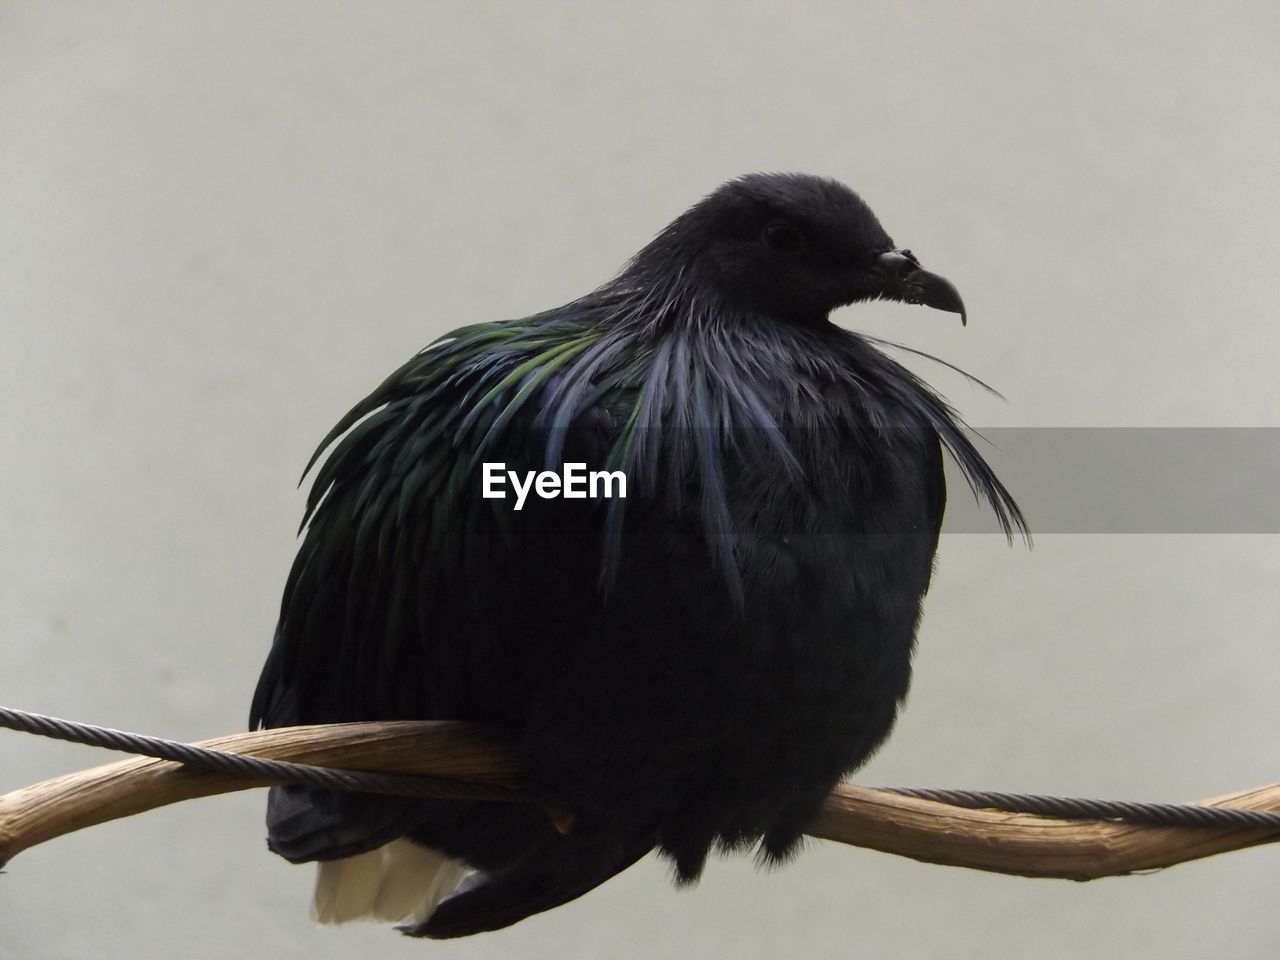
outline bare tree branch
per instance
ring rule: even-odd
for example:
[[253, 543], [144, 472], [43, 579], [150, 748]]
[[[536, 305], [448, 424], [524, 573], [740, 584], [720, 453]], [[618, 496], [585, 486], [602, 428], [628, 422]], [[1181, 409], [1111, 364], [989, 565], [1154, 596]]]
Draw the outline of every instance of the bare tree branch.
[[[888, 791], [842, 784], [828, 798], [823, 812], [808, 830], [811, 835], [928, 862], [1022, 876], [1088, 880], [1150, 870], [1230, 851], [1280, 840], [1280, 831], [1261, 829], [1254, 830], [1155, 826], [1094, 820], [1064, 820], [1027, 814], [972, 809], [906, 797]], [[1280, 783], [1210, 799], [1202, 803], [1262, 810], [1280, 810]]]
[[[1026, 876], [1084, 880], [1143, 871], [1279, 840], [1278, 831], [1146, 826], [1102, 821], [1061, 820], [1024, 814], [968, 809], [848, 784], [837, 787], [808, 832], [814, 836], [928, 862]], [[510, 745], [474, 725], [436, 722], [373, 722], [287, 728], [228, 736], [202, 742], [202, 746], [263, 757], [357, 770], [432, 775], [518, 786], [520, 768]], [[0, 796], [0, 866], [32, 846], [83, 828], [183, 800], [269, 785], [265, 780], [189, 770], [176, 763], [143, 758], [127, 760], [54, 778]], [[1279, 784], [1217, 798], [1206, 803], [1262, 810], [1280, 810]]]

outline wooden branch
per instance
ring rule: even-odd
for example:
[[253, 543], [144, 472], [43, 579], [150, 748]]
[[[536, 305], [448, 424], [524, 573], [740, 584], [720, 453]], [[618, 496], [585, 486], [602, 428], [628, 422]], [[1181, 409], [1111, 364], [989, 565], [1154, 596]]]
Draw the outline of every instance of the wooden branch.
[[[519, 784], [519, 765], [507, 744], [477, 725], [445, 722], [369, 722], [282, 728], [227, 736], [200, 742], [200, 746], [269, 758], [356, 770], [435, 775], [496, 783]], [[172, 761], [136, 758], [56, 777], [0, 796], [0, 867], [27, 848], [73, 831], [184, 800], [271, 785], [269, 780], [192, 770]]]
[[[844, 784], [836, 788], [808, 832], [814, 836], [928, 862], [1024, 876], [1085, 880], [1144, 871], [1280, 839], [1280, 831], [1142, 826], [1101, 821], [1068, 820], [964, 808], [901, 796], [887, 791]], [[510, 745], [475, 725], [433, 722], [367, 723], [285, 728], [204, 740], [203, 746], [264, 757], [358, 770], [427, 774], [518, 786], [519, 766]], [[127, 760], [59, 777], [0, 795], [0, 867], [25, 849], [73, 831], [183, 800], [269, 785], [262, 779], [192, 771], [172, 762], [142, 758]], [[1280, 811], [1279, 784], [1217, 798], [1206, 803]]]
[[[1093, 820], [1063, 820], [1035, 815], [971, 809], [901, 796], [887, 791], [841, 783], [827, 800], [824, 809], [808, 831], [811, 835], [933, 863], [1029, 877], [1048, 877], [1083, 881], [1150, 870], [1280, 840], [1280, 831], [1154, 826]], [[1202, 803], [1260, 810], [1280, 810], [1280, 783], [1210, 799]]]

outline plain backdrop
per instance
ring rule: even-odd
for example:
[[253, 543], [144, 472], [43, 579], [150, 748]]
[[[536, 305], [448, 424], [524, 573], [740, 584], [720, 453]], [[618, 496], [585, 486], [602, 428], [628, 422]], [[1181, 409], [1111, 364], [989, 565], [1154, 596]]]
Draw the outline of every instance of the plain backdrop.
[[[0, 704], [189, 739], [242, 730], [292, 552], [302, 496], [294, 485], [311, 448], [346, 408], [419, 347], [452, 327], [553, 307], [600, 283], [670, 218], [726, 178], [753, 170], [802, 170], [839, 177], [863, 193], [894, 237], [963, 290], [972, 320], [886, 303], [843, 310], [838, 321], [933, 351], [999, 387], [1005, 403], [928, 363], [917, 367], [979, 426], [1280, 426], [1280, 6], [1274, 3], [887, 3], [11, 2], [0, 14]], [[652, 858], [578, 902], [496, 934], [449, 944], [410, 942], [385, 927], [315, 928], [306, 915], [313, 875], [266, 852], [260, 792], [192, 802], [76, 834], [20, 855], [0, 878], [0, 958], [15, 960], [412, 957], [808, 957], [1268, 958], [1280, 950], [1276, 848], [1257, 848], [1149, 875], [1081, 884], [990, 876], [816, 842], [785, 870], [758, 874], [747, 858], [714, 861], [698, 888], [677, 893]], [[1149, 799], [1191, 799], [1279, 780], [1280, 536], [1042, 535], [1031, 552], [993, 535], [947, 535], [920, 637], [913, 693], [893, 740], [858, 776], [862, 783], [982, 787]], [[0, 731], [0, 791], [112, 757]]]

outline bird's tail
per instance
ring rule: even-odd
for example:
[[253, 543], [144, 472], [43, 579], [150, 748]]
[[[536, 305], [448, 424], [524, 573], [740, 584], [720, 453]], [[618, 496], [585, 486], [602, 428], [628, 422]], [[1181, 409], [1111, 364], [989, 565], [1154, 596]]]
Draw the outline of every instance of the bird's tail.
[[463, 863], [402, 838], [373, 850], [353, 856], [319, 863], [312, 907], [312, 918], [327, 925], [360, 920], [371, 920], [419, 925], [426, 922], [439, 902], [457, 891], [472, 871]]
[[534, 914], [559, 906], [583, 895], [622, 871], [646, 854], [653, 846], [653, 837], [643, 836], [627, 840], [614, 836], [586, 838], [571, 833], [568, 837], [547, 847], [540, 853], [503, 870], [492, 872], [476, 872], [464, 878], [453, 892], [437, 902], [424, 922], [402, 924], [400, 929], [409, 935], [441, 939], [465, 936], [506, 927]]

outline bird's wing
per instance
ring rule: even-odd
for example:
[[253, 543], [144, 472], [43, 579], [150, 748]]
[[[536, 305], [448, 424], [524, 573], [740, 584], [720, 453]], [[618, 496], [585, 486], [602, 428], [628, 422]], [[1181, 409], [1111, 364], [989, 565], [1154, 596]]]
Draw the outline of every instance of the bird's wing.
[[[285, 587], [275, 641], [254, 696], [250, 719], [253, 726], [382, 718], [502, 718], [500, 708], [514, 693], [507, 684], [494, 705], [458, 701], [454, 691], [478, 686], [457, 681], [485, 660], [485, 648], [527, 611], [531, 591], [524, 585], [549, 580], [543, 560], [548, 511], [530, 502], [524, 511], [514, 512], [511, 501], [482, 498], [483, 462], [501, 462], [518, 473], [541, 468], [541, 450], [529, 423], [535, 412], [524, 402], [555, 370], [558, 362], [591, 345], [590, 334], [546, 333], [528, 321], [471, 327], [415, 357], [354, 408], [325, 439], [312, 462], [328, 449], [309, 496], [303, 541]], [[492, 603], [497, 584], [506, 604]], [[559, 524], [574, 512], [561, 510], [555, 519]]]
[[[544, 467], [545, 433], [535, 428], [536, 404], [529, 402], [565, 362], [594, 343], [592, 331], [531, 320], [465, 328], [411, 360], [351, 411], [325, 439], [316, 455], [329, 449], [309, 495], [303, 540], [286, 585], [275, 639], [254, 695], [250, 721], [255, 728], [368, 719], [458, 719], [520, 724], [542, 671], [555, 667], [558, 645], [578, 642], [593, 599], [581, 587], [598, 579], [598, 553], [585, 548], [600, 541], [601, 509], [591, 502], [528, 500], [520, 512], [512, 501], [481, 497], [482, 463], [491, 460], [519, 473]], [[362, 852], [405, 833], [421, 815], [422, 804], [289, 787], [273, 790], [268, 818], [273, 849], [292, 860], [326, 859]], [[564, 459], [600, 459], [609, 448], [609, 417], [597, 415], [587, 428], [573, 430]]]

